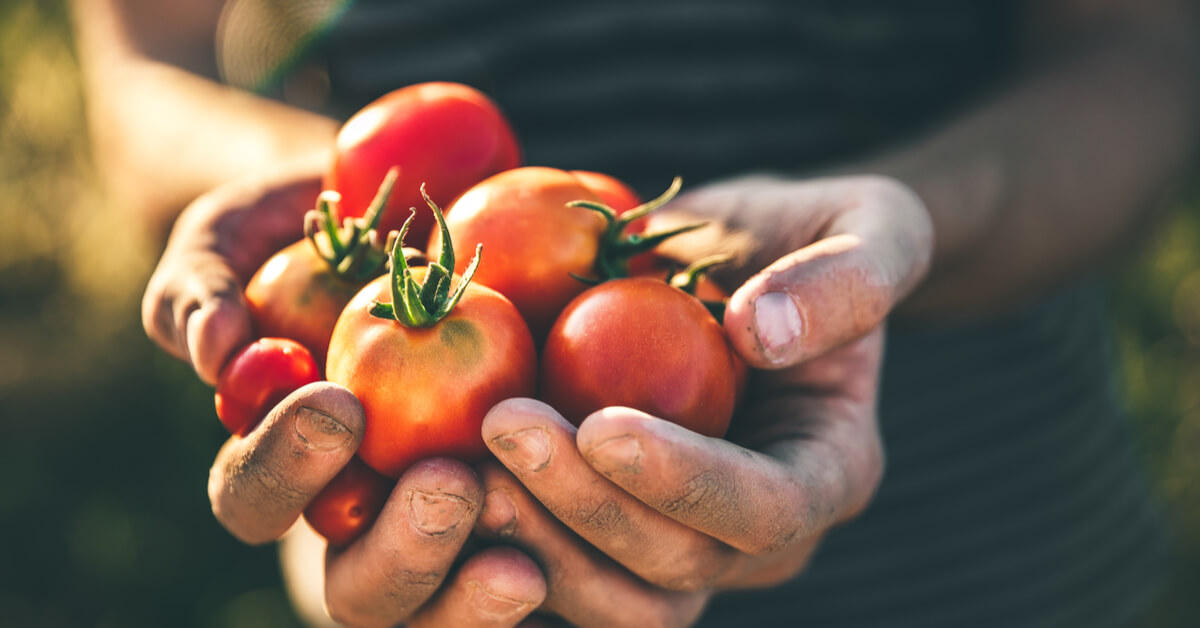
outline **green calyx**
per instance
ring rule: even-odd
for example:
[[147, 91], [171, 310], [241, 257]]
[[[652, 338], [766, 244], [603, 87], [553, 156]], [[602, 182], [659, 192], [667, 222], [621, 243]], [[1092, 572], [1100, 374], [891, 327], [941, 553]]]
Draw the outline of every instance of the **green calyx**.
[[416, 214], [415, 208], [403, 225], [398, 236], [390, 247], [392, 304], [375, 302], [370, 311], [371, 316], [395, 320], [406, 327], [415, 328], [430, 327], [448, 315], [457, 304], [474, 274], [480, 261], [482, 244], [477, 245], [475, 255], [453, 293], [451, 287], [455, 263], [455, 258], [448, 228], [441, 210], [430, 198], [422, 184], [421, 193], [425, 201], [433, 212], [441, 232], [442, 247], [437, 261], [429, 261], [423, 283], [417, 282], [403, 253], [403, 240]]
[[651, 234], [625, 234], [628, 225], [644, 217], [672, 200], [681, 188], [681, 178], [676, 177], [662, 195], [619, 216], [611, 207], [601, 203], [583, 200], [570, 202], [568, 206], [588, 209], [599, 213], [606, 221], [605, 231], [602, 235], [594, 268], [595, 278], [575, 277], [584, 283], [596, 284], [612, 279], [629, 277], [629, 259], [637, 255], [649, 251], [664, 241], [674, 236], [701, 228], [708, 223], [698, 223]]
[[305, 236], [312, 244], [320, 258], [324, 260], [338, 277], [353, 283], [362, 284], [381, 274], [384, 265], [388, 258], [389, 243], [380, 244], [377, 226], [400, 171], [394, 166], [386, 175], [377, 193], [363, 217], [355, 219], [347, 218], [338, 226], [338, 205], [341, 199], [339, 194], [333, 191], [324, 191], [318, 196], [316, 209], [308, 211], [305, 216]]
[[[666, 279], [669, 284], [695, 297], [700, 278], [713, 267], [731, 262], [733, 259], [733, 255], [723, 254], [715, 254], [695, 261], [684, 269], [680, 271], [671, 273]], [[701, 303], [705, 306], [718, 322], [723, 321], [726, 304], [726, 300], [714, 301], [700, 299]]]

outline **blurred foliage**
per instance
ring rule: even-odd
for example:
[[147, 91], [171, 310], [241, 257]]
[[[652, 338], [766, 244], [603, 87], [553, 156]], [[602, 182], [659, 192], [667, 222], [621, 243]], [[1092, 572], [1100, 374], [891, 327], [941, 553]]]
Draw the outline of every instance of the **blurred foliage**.
[[[0, 474], [0, 529], [6, 542], [0, 558], [0, 625], [28, 627], [295, 626], [280, 583], [274, 548], [247, 548], [230, 537], [213, 521], [206, 496], [207, 466], [225, 436], [212, 412], [211, 392], [183, 366], [155, 349], [140, 330], [139, 299], [158, 246], [115, 220], [122, 213], [105, 205], [90, 162], [78, 72], [62, 2], [0, 2], [0, 250]], [[1113, 310], [1127, 399], [1141, 448], [1176, 533], [1177, 574], [1149, 625], [1163, 628], [1196, 625], [1200, 612], [1200, 468], [1200, 199], [1200, 188], [1182, 194], [1159, 237], [1114, 273]]]
[[140, 295], [158, 251], [137, 228], [117, 222], [122, 213], [106, 206], [91, 165], [79, 77], [65, 10], [61, 2], [0, 2], [0, 235], [0, 475], [0, 529], [6, 542], [0, 557], [0, 626], [39, 628], [161, 626], [232, 627], [297, 626], [281, 587], [274, 548], [247, 548], [228, 535], [214, 520], [206, 497], [207, 467], [226, 435], [213, 414], [211, 393], [185, 366], [156, 350], [140, 330]]

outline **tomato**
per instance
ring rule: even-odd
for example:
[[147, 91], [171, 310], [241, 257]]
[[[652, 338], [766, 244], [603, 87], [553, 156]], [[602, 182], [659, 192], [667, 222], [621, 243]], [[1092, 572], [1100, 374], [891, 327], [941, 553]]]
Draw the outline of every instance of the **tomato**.
[[611, 208], [619, 214], [633, 209], [642, 204], [641, 197], [626, 184], [613, 176], [598, 172], [590, 171], [574, 170], [569, 172], [574, 176], [598, 197], [600, 201]]
[[[461, 278], [450, 273], [455, 266], [452, 244], [445, 238], [447, 245], [428, 267], [413, 269], [394, 251], [391, 274], [371, 282], [350, 301], [333, 330], [326, 372], [328, 380], [343, 385], [357, 396], [366, 413], [366, 427], [358, 455], [370, 466], [388, 477], [398, 477], [410, 464], [429, 456], [446, 456], [477, 462], [488, 455], [480, 430], [484, 416], [493, 405], [509, 397], [531, 396], [535, 390], [536, 358], [532, 337], [515, 306], [499, 292], [470, 281], [475, 268], [485, 268], [490, 257], [469, 268]], [[435, 218], [443, 225], [440, 212], [435, 209]]]
[[293, 340], [282, 338], [261, 338], [246, 346], [233, 356], [220, 373], [215, 394], [215, 406], [218, 417], [230, 433], [244, 437], [264, 418], [269, 410], [296, 389], [321, 379], [316, 364], [308, 350]]
[[539, 396], [577, 425], [592, 412], [611, 405], [631, 407], [674, 422], [702, 434], [721, 437], [726, 432], [734, 410], [745, 371], [727, 341], [723, 328], [698, 299], [661, 280], [640, 277], [607, 281], [587, 290], [568, 305], [551, 329], [542, 354]]
[[394, 482], [372, 470], [355, 456], [304, 509], [304, 517], [311, 527], [326, 539], [332, 547], [344, 546], [356, 538], [374, 522], [393, 488]]
[[255, 274], [247, 285], [245, 295], [257, 336], [286, 336], [296, 340], [309, 349], [318, 363], [323, 364], [332, 330], [343, 308], [358, 291], [362, 285], [341, 278], [317, 255], [309, 241], [299, 241], [278, 252]]
[[[447, 209], [446, 221], [459, 263], [458, 273], [463, 271], [466, 253], [478, 243], [483, 244], [487, 262], [480, 265], [474, 280], [502, 293], [516, 306], [528, 323], [536, 339], [542, 337], [562, 307], [588, 286], [570, 275], [591, 276], [605, 225], [604, 218], [588, 209], [567, 207], [567, 203], [578, 200], [601, 201], [575, 175], [562, 170], [540, 167], [522, 167], [497, 174], [470, 188]], [[429, 245], [429, 256], [442, 247], [441, 233], [435, 230]]]
[[398, 170], [392, 169], [385, 177], [365, 217], [344, 222], [339, 219], [339, 200], [336, 193], [324, 192], [318, 199], [317, 208], [305, 215], [306, 239], [289, 245], [274, 255], [252, 276], [245, 289], [245, 297], [257, 335], [292, 338], [310, 350], [319, 367], [323, 367], [332, 329], [343, 308], [364, 284], [382, 272], [387, 255], [379, 244], [375, 228], [398, 175]]
[[[388, 204], [379, 229], [384, 233], [399, 228], [407, 216], [409, 207], [424, 207], [419, 188], [424, 183], [432, 200], [443, 206], [467, 188], [490, 175], [520, 165], [521, 156], [516, 136], [502, 112], [486, 95], [466, 85], [444, 82], [432, 82], [412, 85], [395, 90], [369, 104], [346, 121], [337, 135], [333, 161], [324, 180], [324, 188], [339, 192], [345, 216], [360, 216], [364, 214], [385, 172], [394, 166], [399, 166], [400, 174], [395, 193]], [[433, 224], [433, 218], [422, 212], [409, 228], [413, 241], [424, 241]]]

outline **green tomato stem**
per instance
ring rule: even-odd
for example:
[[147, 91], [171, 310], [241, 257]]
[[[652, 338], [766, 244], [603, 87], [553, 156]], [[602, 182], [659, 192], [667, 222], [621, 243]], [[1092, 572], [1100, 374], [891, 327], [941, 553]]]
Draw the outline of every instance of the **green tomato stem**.
[[708, 223], [699, 223], [650, 234], [625, 234], [628, 225], [660, 208], [672, 200], [680, 190], [683, 180], [676, 176], [666, 191], [658, 197], [619, 216], [612, 208], [602, 203], [584, 200], [570, 202], [566, 206], [589, 209], [599, 214], [605, 219], [606, 225], [600, 241], [599, 249], [593, 270], [597, 277], [589, 282], [575, 275], [575, 278], [588, 283], [596, 283], [629, 276], [629, 260], [638, 254], [649, 251], [667, 239], [703, 227]]
[[394, 167], [388, 171], [376, 195], [362, 217], [358, 219], [344, 219], [341, 227], [337, 225], [340, 195], [332, 191], [324, 191], [318, 196], [316, 209], [308, 212], [305, 221], [305, 235], [312, 243], [317, 253], [329, 266], [337, 276], [352, 283], [361, 284], [380, 274], [388, 257], [387, 250], [379, 246], [376, 229], [399, 174], [399, 169]]
[[459, 301], [475, 273], [481, 258], [482, 244], [477, 245], [475, 255], [454, 290], [451, 290], [455, 260], [451, 238], [442, 211], [430, 198], [422, 184], [421, 193], [426, 203], [433, 212], [442, 234], [442, 247], [437, 261], [428, 264], [424, 281], [419, 284], [414, 277], [403, 252], [403, 241], [416, 214], [415, 208], [403, 225], [391, 248], [391, 284], [392, 304], [374, 302], [369, 313], [377, 317], [395, 320], [406, 327], [415, 328], [431, 327], [451, 313]]

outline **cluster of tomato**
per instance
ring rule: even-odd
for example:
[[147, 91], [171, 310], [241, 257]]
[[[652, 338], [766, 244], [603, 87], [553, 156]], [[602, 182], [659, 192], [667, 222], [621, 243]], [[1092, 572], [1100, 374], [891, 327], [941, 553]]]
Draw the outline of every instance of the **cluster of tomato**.
[[[349, 388], [363, 404], [367, 427], [357, 456], [305, 510], [307, 521], [333, 544], [348, 543], [377, 516], [395, 479], [413, 462], [434, 455], [477, 461], [489, 454], [479, 432], [486, 411], [504, 398], [537, 396], [577, 425], [592, 411], [614, 405], [633, 407], [714, 437], [724, 435], [747, 372], [730, 348], [721, 325], [708, 307], [725, 295], [696, 295], [700, 266], [675, 274], [650, 251], [660, 241], [683, 230], [654, 234], [640, 233], [644, 215], [672, 198], [679, 180], [661, 197], [644, 205], [624, 183], [601, 173], [523, 166], [514, 132], [497, 107], [479, 91], [454, 83], [429, 83], [400, 88], [363, 109], [343, 125], [317, 207], [305, 219], [306, 238], [277, 253], [248, 283], [245, 293], [259, 339], [235, 355], [222, 371], [216, 394], [217, 414], [232, 433], [246, 435], [286, 394], [321, 377]], [[422, 247], [429, 261], [423, 266], [405, 256], [403, 244]]]

